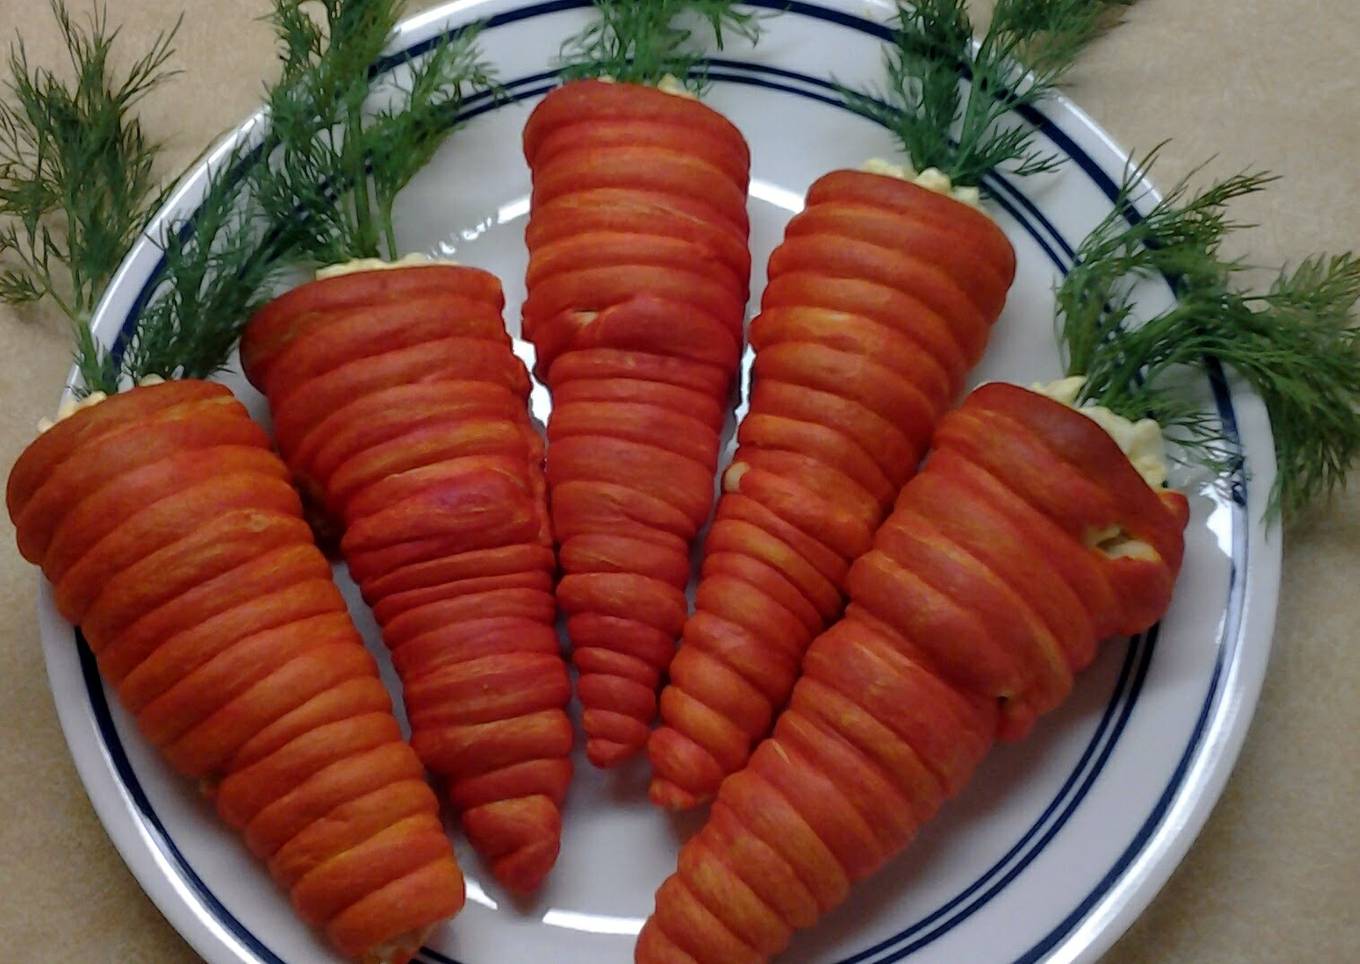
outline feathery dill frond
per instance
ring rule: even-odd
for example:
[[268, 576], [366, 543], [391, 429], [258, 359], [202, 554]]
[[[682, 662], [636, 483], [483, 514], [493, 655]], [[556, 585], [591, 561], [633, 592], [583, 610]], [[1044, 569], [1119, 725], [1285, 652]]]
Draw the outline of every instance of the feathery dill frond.
[[259, 155], [242, 146], [228, 154], [211, 175], [203, 198], [190, 221], [170, 222], [159, 241], [165, 259], [160, 281], [129, 336], [120, 341], [117, 380], [133, 384], [152, 374], [164, 378], [209, 378], [224, 368], [250, 314], [262, 302], [262, 294], [289, 256], [285, 245], [270, 236], [271, 225], [251, 206], [245, 176], [252, 166], [263, 164], [264, 147]]
[[270, 116], [280, 148], [270, 166], [257, 170], [252, 187], [255, 198], [270, 223], [292, 224], [292, 249], [301, 256], [320, 263], [398, 255], [392, 213], [395, 198], [455, 128], [454, 120], [468, 94], [495, 86], [491, 70], [478, 49], [476, 27], [456, 33], [417, 63], [393, 106], [371, 113], [364, 106], [373, 91], [367, 70], [379, 56], [404, 7], [400, 0], [327, 0], [322, 4], [323, 24], [304, 11], [305, 0], [277, 0], [272, 18], [279, 35], [285, 77], [268, 98]]
[[[1309, 258], [1292, 270], [1282, 270], [1266, 292], [1246, 291], [1238, 281], [1247, 266], [1220, 253], [1225, 236], [1249, 226], [1231, 219], [1226, 208], [1233, 200], [1262, 190], [1275, 179], [1259, 172], [1233, 175], [1196, 192], [1184, 180], [1142, 217], [1128, 217], [1148, 161], [1129, 172], [1114, 210], [1080, 246], [1076, 265], [1057, 291], [1059, 336], [1068, 358], [1067, 372], [1087, 377], [1078, 401], [1102, 405], [1129, 419], [1154, 418], [1183, 449], [1186, 458], [1219, 470], [1231, 467], [1236, 456], [1228, 450], [1220, 423], [1186, 393], [1182, 373], [1213, 358], [1237, 372], [1260, 394], [1270, 414], [1279, 469], [1268, 513], [1292, 513], [1339, 488], [1360, 451], [1360, 335], [1354, 312], [1360, 296], [1360, 260], [1352, 254]], [[1132, 287], [1140, 278], [1165, 275], [1179, 298], [1175, 306], [1142, 323], [1133, 321]]]
[[705, 87], [704, 77], [696, 69], [704, 59], [704, 47], [696, 43], [696, 24], [711, 30], [717, 49], [723, 50], [728, 36], [737, 36], [755, 44], [762, 33], [761, 21], [767, 16], [737, 9], [737, 0], [594, 0], [598, 17], [587, 29], [563, 42], [561, 54], [566, 78], [610, 77], [621, 82], [655, 85], [667, 76], [674, 77], [697, 93]]
[[118, 74], [112, 63], [120, 32], [109, 28], [104, 8], [96, 8], [86, 22], [77, 21], [61, 0], [50, 4], [68, 54], [72, 78], [65, 80], [51, 69], [31, 65], [21, 36], [12, 43], [7, 63], [7, 97], [0, 105], [0, 300], [19, 304], [50, 298], [74, 325], [77, 363], [88, 386], [115, 390], [116, 367], [102, 357], [87, 327], [95, 307], [129, 247], [165, 198], [154, 171], [161, 146], [148, 138], [133, 111], [142, 99], [176, 73], [168, 68], [178, 23], [156, 37], [146, 52]]
[[109, 393], [145, 377], [207, 377], [222, 369], [260, 297], [281, 267], [299, 258], [339, 260], [396, 251], [391, 212], [394, 198], [444, 139], [466, 89], [489, 84], [488, 72], [475, 50], [475, 30], [455, 36], [421, 61], [391, 107], [374, 113], [364, 107], [372, 91], [371, 67], [381, 54], [403, 9], [402, 0], [320, 0], [321, 21], [304, 10], [305, 0], [276, 0], [272, 17], [283, 67], [281, 80], [266, 92], [271, 121], [258, 146], [241, 146], [216, 166], [191, 221], [172, 222], [156, 240], [165, 253], [161, 277], [132, 330], [109, 352], [97, 344], [88, 326], [93, 310], [130, 247], [169, 194], [157, 186], [153, 168], [158, 146], [148, 140], [132, 110], [143, 96], [167, 78], [173, 31], [163, 35], [121, 76], [114, 76], [109, 59], [117, 37], [100, 11], [85, 27], [73, 21], [60, 0], [53, 4], [76, 76], [64, 84], [51, 71], [31, 67], [19, 42], [10, 53], [10, 100], [0, 107], [0, 252], [0, 297], [16, 302], [52, 297], [73, 322], [82, 395], [98, 389]]
[[893, 39], [884, 54], [885, 81], [864, 91], [842, 89], [849, 106], [893, 132], [916, 170], [939, 169], [958, 185], [977, 186], [985, 174], [1003, 164], [1011, 164], [1019, 177], [1056, 168], [1060, 159], [1035, 147], [1035, 132], [1012, 113], [1018, 108], [1039, 104], [1061, 86], [1078, 58], [1092, 40], [1118, 21], [1117, 11], [1135, 0], [998, 0], [989, 28], [975, 48], [973, 23], [963, 0], [919, 0], [899, 3]]

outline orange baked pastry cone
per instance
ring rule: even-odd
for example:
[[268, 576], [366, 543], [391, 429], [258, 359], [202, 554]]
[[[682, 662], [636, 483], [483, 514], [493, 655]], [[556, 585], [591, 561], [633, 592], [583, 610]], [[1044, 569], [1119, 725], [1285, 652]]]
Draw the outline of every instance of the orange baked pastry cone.
[[375, 615], [402, 681], [413, 745], [428, 768], [441, 779], [471, 841], [504, 886], [519, 893], [535, 890], [557, 858], [561, 831], [560, 809], [570, 780], [571, 726], [564, 710], [570, 687], [555, 632], [554, 555], [546, 511], [542, 443], [527, 413], [528, 377], [503, 327], [501, 285], [488, 273], [450, 264], [391, 270], [367, 270], [305, 284], [266, 306], [250, 321], [241, 345], [247, 376], [268, 396], [280, 449], [299, 483], [340, 536], [340, 548]]
[[[710, 800], [725, 776], [741, 768], [788, 699], [807, 645], [843, 611], [848, 565], [865, 550], [901, 486], [916, 471], [940, 415], [953, 406], [1005, 303], [1016, 269], [1015, 253], [1000, 227], [980, 209], [984, 176], [1000, 165], [1019, 178], [1054, 165], [1010, 113], [1050, 94], [1084, 45], [1101, 31], [1105, 5], [1000, 2], [982, 44], [975, 46], [968, 12], [956, 0], [926, 0], [898, 6], [891, 39], [884, 45], [884, 82], [867, 93], [845, 92], [847, 106], [890, 131], [903, 149], [902, 163], [872, 158], [859, 171], [836, 170], [815, 182], [768, 265], [769, 284], [749, 337], [755, 352], [749, 410], [738, 430], [739, 449], [725, 474], [715, 522], [706, 544], [694, 615], [688, 621], [659, 704], [663, 724], [649, 740], [654, 803], [681, 810]], [[1035, 77], [1013, 90], [1016, 56], [1037, 58]]]
[[419, 759], [402, 738], [389, 698], [308, 528], [284, 464], [270, 451], [265, 434], [224, 386], [188, 380], [133, 388], [62, 420], [27, 447], [10, 473], [6, 501], [23, 556], [44, 569], [61, 615], [81, 627], [102, 673], [149, 741], [178, 774], [200, 781], [223, 819], [242, 834], [306, 922], [322, 930], [338, 952], [356, 960], [400, 964], [410, 959], [432, 926], [458, 912], [464, 900], [463, 883]]
[[664, 724], [650, 738], [653, 801], [677, 809], [710, 799], [724, 776], [740, 768], [789, 696], [807, 643], [840, 615], [848, 564], [867, 549], [900, 486], [914, 473], [938, 419], [958, 395], [967, 372], [979, 360], [1015, 272], [1014, 251], [998, 226], [978, 209], [906, 180], [868, 172], [836, 171], [816, 181], [769, 262], [769, 283], [749, 338], [756, 351], [750, 405], [737, 434], [740, 446], [726, 472], [715, 521], [707, 539], [695, 613], [688, 621], [659, 703]]
[[[402, 685], [413, 745], [456, 811], [470, 841], [501, 885], [519, 894], [536, 890], [556, 861], [561, 839], [561, 808], [571, 776], [572, 729], [565, 710], [571, 689], [555, 632], [555, 555], [546, 504], [543, 443], [528, 415], [529, 377], [504, 328], [501, 283], [484, 271], [412, 255], [399, 262], [394, 211], [399, 193], [449, 134], [466, 94], [487, 85], [490, 69], [477, 48], [476, 30], [445, 37], [438, 52], [413, 63], [409, 101], [398, 110], [322, 119], [345, 125], [344, 148], [299, 119], [290, 102], [279, 105], [287, 126], [265, 182], [265, 204], [286, 203], [295, 255], [324, 266], [317, 281], [296, 288], [254, 313], [241, 340], [245, 374], [268, 398], [278, 445], [320, 529], [337, 543], [378, 622]], [[368, 94], [367, 85], [331, 96], [323, 83], [319, 97], [329, 111]], [[318, 164], [351, 189], [341, 199], [316, 189]]]
[[551, 92], [534, 111], [524, 131], [524, 150], [533, 175], [533, 206], [526, 236], [530, 252], [523, 332], [537, 347], [537, 373], [553, 393], [547, 469], [551, 508], [563, 575], [557, 593], [573, 648], [589, 759], [598, 766], [615, 765], [642, 749], [656, 712], [656, 691], [686, 615], [691, 541], [710, 516], [721, 431], [740, 357], [750, 264], [746, 207], [749, 153], [742, 136], [726, 119], [694, 99], [637, 84], [583, 80]]
[[[297, 911], [347, 957], [372, 964], [409, 961], [430, 929], [462, 907], [465, 888], [419, 757], [405, 741], [373, 661], [351, 621], [283, 463], [270, 449], [267, 437], [225, 387], [200, 380], [224, 371], [261, 291], [290, 261], [391, 237], [393, 196], [431, 155], [465, 91], [486, 80], [472, 35], [448, 38], [411, 68], [411, 96], [377, 118], [347, 111], [370, 94], [370, 63], [392, 34], [402, 4], [378, 4], [357, 20], [332, 7], [316, 18], [300, 9], [278, 25], [287, 49], [281, 79], [270, 87], [270, 130], [220, 150], [197, 174], [194, 212], [154, 212], [166, 198], [153, 174], [156, 151], [131, 110], [136, 94], [162, 82], [171, 37], [161, 36], [142, 57], [107, 56], [118, 40], [102, 19], [74, 23], [57, 9], [77, 84], [16, 59], [9, 87], [32, 94], [2, 109], [17, 146], [0, 177], [16, 204], [17, 243], [28, 250], [0, 297], [26, 301], [49, 295], [73, 324], [82, 403], [65, 402], [61, 419], [23, 452], [10, 477], [6, 498], [24, 556], [43, 566], [62, 614], [82, 627], [105, 680], [174, 770], [197, 779], [290, 896]], [[113, 280], [140, 271], [125, 249], [149, 241], [163, 253], [121, 332], [109, 343], [87, 329]], [[331, 187], [356, 181], [368, 205], [337, 200]], [[547, 542], [539, 499], [529, 498], [538, 550]], [[384, 336], [397, 343], [410, 331], [392, 324]], [[377, 364], [365, 376], [380, 379], [393, 373]], [[90, 129], [100, 130], [99, 151], [90, 151]], [[344, 114], [343, 150], [333, 135]], [[112, 64], [134, 64], [123, 77]], [[528, 475], [528, 456], [514, 470]]]
[[[1263, 175], [1238, 175], [1194, 194], [1182, 183], [1135, 218], [1129, 215], [1145, 183], [1134, 168], [1111, 212], [1083, 243], [1055, 301], [1068, 377], [1029, 389], [998, 383], [980, 387], [939, 424], [924, 469], [903, 487], [892, 512], [845, 577], [850, 602], [843, 618], [812, 641], [787, 707], [745, 766], [722, 782], [707, 824], [681, 848], [677, 872], [661, 885], [635, 950], [638, 964], [764, 962], [848, 895], [850, 888], [907, 846], [918, 827], [963, 787], [994, 741], [1022, 738], [1040, 715], [1058, 707], [1106, 637], [1144, 632], [1167, 612], [1184, 558], [1189, 501], [1166, 486], [1170, 457], [1242, 481], [1233, 428], [1208, 418], [1185, 375], [1229, 364], [1263, 396], [1274, 424], [1290, 423], [1290, 439], [1276, 438], [1280, 474], [1267, 512], [1296, 510], [1343, 483], [1360, 439], [1354, 309], [1360, 297], [1360, 259], [1319, 257], [1280, 275], [1265, 295], [1242, 292], [1234, 282], [1237, 263], [1220, 257], [1228, 201], [1266, 185]], [[1134, 320], [1128, 293], [1138, 279], [1182, 270], [1176, 305], [1151, 318]]]
[[927, 465], [902, 491], [895, 508], [846, 577], [850, 603], [844, 617], [811, 643], [787, 709], [745, 767], [722, 783], [707, 824], [681, 851], [677, 873], [664, 883], [636, 948], [639, 964], [680, 960], [710, 964], [767, 960], [784, 948], [794, 930], [806, 927], [846, 898], [850, 888], [907, 846], [918, 827], [959, 791], [996, 738], [1019, 738], [1038, 716], [1060, 703], [1104, 636], [1143, 631], [1166, 610], [1182, 558], [1187, 502], [1179, 493], [1151, 488], [1111, 437], [1087, 416], [1048, 398], [1013, 386], [989, 385], [974, 392], [960, 410], [943, 418]]

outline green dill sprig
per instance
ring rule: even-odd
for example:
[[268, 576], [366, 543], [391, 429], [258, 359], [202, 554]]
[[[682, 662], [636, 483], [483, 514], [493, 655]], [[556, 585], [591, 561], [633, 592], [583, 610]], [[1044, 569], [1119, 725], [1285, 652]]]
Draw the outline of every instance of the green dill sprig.
[[[235, 149], [216, 165], [191, 221], [171, 221], [158, 240], [165, 260], [160, 282], [129, 336], [120, 340], [115, 382], [134, 384], [151, 375], [167, 378], [209, 378], [225, 368], [247, 318], [264, 302], [264, 293], [290, 256], [288, 235], [281, 233], [252, 206], [248, 193], [248, 171], [264, 164], [270, 141], [269, 137], [256, 154], [246, 144]], [[102, 365], [110, 366], [109, 356], [103, 356]]]
[[491, 71], [478, 49], [476, 28], [454, 34], [414, 65], [408, 81], [399, 89], [389, 90], [394, 103], [374, 112], [364, 106], [373, 93], [367, 71], [383, 48], [405, 5], [399, 0], [324, 0], [320, 22], [303, 9], [304, 0], [276, 0], [273, 20], [280, 37], [285, 80], [272, 91], [268, 104], [271, 124], [280, 145], [272, 164], [257, 171], [252, 186], [255, 200], [270, 223], [293, 224], [292, 252], [319, 263], [336, 263], [357, 258], [397, 257], [398, 253], [392, 212], [397, 196], [455, 128], [455, 119], [469, 93], [495, 87]]
[[1236, 199], [1262, 191], [1277, 178], [1265, 173], [1248, 172], [1230, 176], [1196, 193], [1189, 185], [1200, 171], [1192, 172], [1143, 215], [1136, 213], [1139, 191], [1164, 145], [1158, 145], [1139, 163], [1130, 165], [1113, 208], [1082, 242], [1072, 268], [1057, 293], [1061, 323], [1060, 339], [1066, 349], [1068, 373], [1090, 373], [1096, 352], [1114, 334], [1124, 329], [1134, 308], [1130, 293], [1136, 279], [1161, 275], [1169, 279], [1179, 293], [1221, 286], [1240, 264], [1224, 259], [1219, 252], [1227, 234], [1252, 226], [1229, 218], [1228, 205]]
[[[1243, 377], [1261, 396], [1271, 417], [1278, 465], [1277, 481], [1268, 503], [1268, 515], [1292, 514], [1339, 488], [1360, 451], [1360, 335], [1354, 313], [1360, 294], [1360, 260], [1352, 254], [1309, 258], [1292, 270], [1283, 270], [1266, 292], [1247, 291], [1238, 281], [1249, 266], [1221, 254], [1224, 237], [1249, 226], [1230, 219], [1226, 206], [1235, 199], [1263, 190], [1274, 178], [1258, 173], [1233, 175], [1196, 192], [1184, 180], [1141, 217], [1131, 216], [1147, 162], [1130, 170], [1114, 210], [1079, 247], [1076, 266], [1057, 290], [1059, 337], [1068, 357], [1067, 374], [1086, 376], [1078, 402], [1102, 405], [1129, 419], [1153, 418], [1182, 451], [1181, 458], [1220, 471], [1235, 467], [1239, 456], [1228, 447], [1222, 426], [1187, 389], [1185, 374], [1215, 359]], [[1161, 275], [1170, 281], [1179, 299], [1175, 306], [1143, 322], [1134, 320], [1133, 286], [1141, 279]]]
[[696, 93], [702, 92], [706, 81], [698, 68], [704, 59], [704, 48], [695, 44], [695, 21], [711, 30], [717, 49], [722, 50], [730, 34], [754, 43], [759, 40], [765, 15], [736, 9], [737, 0], [594, 0], [598, 18], [582, 32], [566, 40], [562, 46], [563, 76], [569, 80], [606, 76], [620, 82], [655, 85], [668, 76], [678, 80]]
[[242, 329], [279, 271], [295, 259], [376, 256], [383, 241], [393, 253], [392, 200], [446, 137], [465, 87], [488, 83], [470, 31], [435, 49], [415, 70], [388, 108], [370, 112], [371, 67], [387, 43], [404, 5], [398, 0], [322, 0], [322, 23], [305, 13], [302, 0], [276, 0], [273, 19], [283, 64], [282, 79], [266, 93], [272, 113], [266, 132], [216, 163], [192, 220], [172, 222], [155, 239], [163, 250], [164, 268], [133, 329], [109, 351], [96, 343], [87, 322], [127, 251], [168, 195], [153, 177], [157, 146], [148, 141], [131, 109], [166, 77], [172, 30], [119, 79], [108, 66], [117, 31], [109, 32], [102, 12], [81, 28], [57, 0], [53, 2], [77, 79], [65, 86], [49, 71], [30, 68], [19, 44], [10, 58], [12, 103], [0, 107], [0, 214], [9, 217], [0, 234], [8, 266], [0, 277], [0, 296], [22, 302], [50, 295], [74, 324], [80, 396], [98, 390], [111, 394], [146, 377], [208, 377], [225, 367]]
[[[345, 127], [359, 118], [371, 89], [369, 72], [391, 36], [404, 5], [398, 0], [323, 0], [324, 23], [318, 23], [303, 8], [303, 0], [276, 0], [272, 17], [282, 64], [281, 79], [267, 91], [268, 126], [258, 146], [242, 145], [217, 166], [191, 223], [172, 223], [161, 240], [165, 261], [162, 279], [131, 336], [121, 346], [120, 379], [134, 382], [150, 374], [165, 377], [208, 377], [224, 369], [241, 332], [281, 269], [298, 258], [311, 256], [320, 239], [337, 248], [363, 237], [366, 250], [376, 250], [378, 227], [367, 207], [344, 207], [333, 186], [348, 183], [358, 170], [361, 189], [367, 188], [359, 137], [346, 140]], [[322, 197], [327, 221], [313, 213]], [[346, 231], [339, 243], [331, 227], [338, 223]]]
[[371, 112], [366, 105], [374, 90], [369, 70], [388, 42], [405, 5], [397, 0], [324, 0], [321, 22], [310, 17], [300, 0], [276, 0], [272, 20], [279, 42], [282, 78], [267, 94], [269, 129], [256, 152], [239, 151], [219, 167], [195, 216], [193, 230], [173, 229], [165, 240], [166, 281], [144, 313], [137, 331], [124, 350], [124, 376], [133, 379], [151, 374], [206, 377], [220, 370], [272, 280], [284, 266], [300, 260], [329, 263], [397, 253], [392, 211], [396, 196], [447, 137], [466, 88], [487, 86], [491, 80], [475, 49], [476, 30], [466, 31], [437, 46], [419, 65], [388, 107]]
[[12, 43], [7, 64], [7, 97], [0, 107], [0, 301], [19, 304], [50, 298], [71, 321], [77, 342], [76, 360], [88, 386], [116, 390], [116, 366], [101, 358], [88, 327], [95, 306], [130, 245], [166, 197], [154, 171], [161, 146], [148, 138], [133, 111], [141, 100], [177, 72], [167, 69], [178, 24], [157, 36], [147, 51], [118, 74], [113, 65], [120, 31], [109, 28], [105, 11], [97, 7], [86, 22], [77, 22], [61, 0], [50, 4], [72, 67], [69, 80], [46, 68], [30, 65], [22, 37]]
[[957, 185], [978, 186], [985, 174], [1003, 164], [1011, 164], [1018, 177], [1040, 173], [1058, 167], [1060, 157], [1035, 148], [1035, 131], [1011, 113], [1018, 108], [1035, 105], [1057, 90], [1086, 46], [1118, 20], [1118, 9], [1132, 5], [1135, 0], [998, 0], [987, 32], [975, 46], [973, 24], [963, 0], [918, 0], [899, 3], [893, 39], [885, 51], [886, 82], [865, 91], [842, 89], [848, 105], [893, 132], [916, 170], [939, 169]]

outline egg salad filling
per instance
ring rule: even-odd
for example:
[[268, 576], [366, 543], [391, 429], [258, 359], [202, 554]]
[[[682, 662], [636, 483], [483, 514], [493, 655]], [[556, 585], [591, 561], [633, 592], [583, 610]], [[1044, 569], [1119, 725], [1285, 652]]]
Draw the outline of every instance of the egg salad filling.
[[948, 175], [936, 168], [931, 167], [918, 172], [910, 164], [899, 164], [880, 158], [871, 158], [862, 165], [861, 170], [870, 173], [904, 180], [926, 189], [946, 196], [981, 211], [980, 190], [976, 187], [956, 187]]
[[[79, 400], [73, 396], [65, 398], [62, 402], [55, 418], [41, 418], [37, 425], [37, 434], [42, 434], [48, 431], [58, 423], [71, 417], [78, 412], [95, 406], [108, 398], [107, 394], [102, 391], [96, 391]], [[156, 375], [149, 375], [137, 382], [140, 388], [163, 383], [164, 379]]]
[[[1142, 478], [1154, 489], [1165, 487], [1168, 475], [1164, 437], [1157, 421], [1147, 418], [1134, 422], [1098, 405], [1078, 405], [1077, 400], [1086, 380], [1084, 376], [1072, 376], [1045, 383], [1036, 383], [1030, 386], [1031, 390], [1071, 408], [1095, 422], [1113, 439]], [[1135, 558], [1153, 560], [1157, 558], [1156, 550], [1147, 543], [1134, 537], [1117, 524], [1088, 531], [1086, 538], [1087, 545], [1098, 550], [1110, 558]]]
[[[679, 78], [672, 74], [666, 74], [656, 83], [655, 88], [661, 92], [691, 100], [699, 100], [698, 96], [683, 83]], [[612, 84], [617, 82], [616, 78], [607, 74], [593, 78], [599, 82]]]
[[1037, 383], [1031, 386], [1031, 390], [1061, 403], [1093, 420], [1112, 437], [1137, 471], [1152, 488], [1165, 487], [1168, 475], [1164, 438], [1159, 424], [1154, 420], [1146, 418], [1134, 422], [1098, 405], [1076, 405], [1077, 399], [1086, 380], [1084, 376], [1073, 376], [1046, 383]]
[[387, 261], [377, 258], [364, 258], [319, 268], [316, 273], [316, 280], [325, 280], [365, 272], [437, 266], [458, 265], [458, 261], [437, 258], [421, 253], [411, 253], [395, 261]]

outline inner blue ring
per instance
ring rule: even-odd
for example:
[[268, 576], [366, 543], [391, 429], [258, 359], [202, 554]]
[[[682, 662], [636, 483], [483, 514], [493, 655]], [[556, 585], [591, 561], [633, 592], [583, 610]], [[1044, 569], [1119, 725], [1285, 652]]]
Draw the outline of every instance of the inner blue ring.
[[[1101, 772], [1133, 711], [1155, 649], [1157, 627], [1131, 640], [1114, 692], [1093, 737], [1056, 797], [1022, 839], [977, 881], [941, 907], [894, 936], [837, 964], [866, 964], [901, 960], [947, 933], [986, 904], [1028, 866], [1073, 814]], [[1227, 618], [1209, 691], [1185, 752], [1151, 815], [1097, 887], [1053, 931], [1018, 960], [1037, 961], [1062, 942], [1117, 881], [1151, 837], [1175, 797], [1204, 734], [1223, 674], [1236, 649], [1246, 560], [1246, 479], [1240, 472], [1233, 481], [1234, 543]], [[171, 839], [137, 779], [114, 724], [93, 656], [78, 633], [82, 673], [98, 727], [117, 771], [149, 829], [213, 916], [252, 952], [269, 964], [285, 964], [229, 912], [201, 879]], [[848, 110], [831, 83], [783, 69], [726, 60], [712, 60], [708, 71], [712, 80], [773, 89]], [[1031, 202], [1003, 178], [992, 176], [986, 182], [995, 201], [1020, 223], [1062, 273], [1070, 266], [1073, 248]], [[1038, 110], [1027, 108], [1019, 113], [1051, 140], [1114, 202], [1119, 186], [1073, 141]], [[881, 24], [809, 4], [784, 0], [753, 0], [747, 4], [799, 14], [887, 39], [891, 31]], [[555, 86], [555, 72], [547, 71], [508, 83], [507, 89], [529, 87], [500, 102], [485, 96], [470, 98], [460, 122], [510, 103], [539, 96]], [[550, 0], [491, 18], [486, 29], [552, 13], [591, 6], [591, 0]], [[1231, 445], [1240, 451], [1231, 397], [1221, 371], [1213, 365], [1210, 376], [1215, 402]], [[442, 38], [436, 37], [376, 63], [373, 74], [385, 73], [430, 50]], [[164, 260], [156, 266], [123, 323], [124, 333], [134, 325], [162, 272]], [[435, 950], [423, 947], [422, 954], [438, 964], [459, 964]], [[811, 87], [812, 91], [791, 86], [789, 81]], [[1021, 853], [1037, 837], [1037, 846]], [[1076, 785], [1075, 797], [1064, 800]]]

